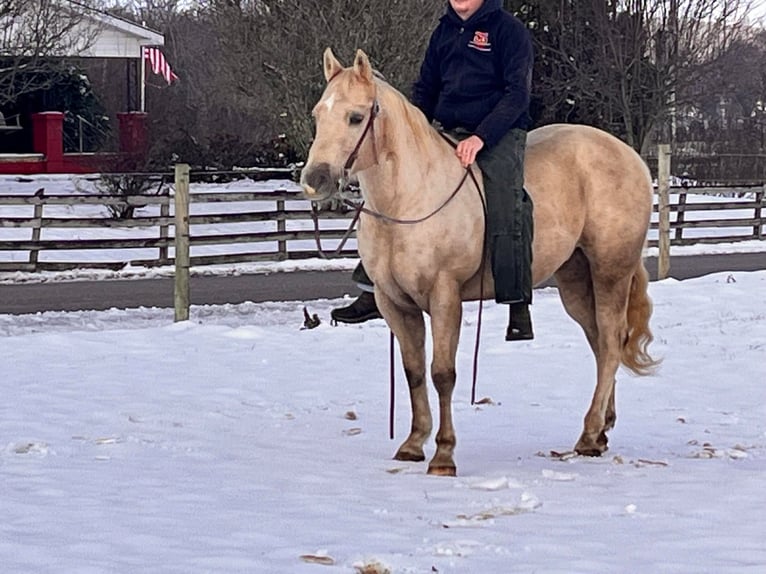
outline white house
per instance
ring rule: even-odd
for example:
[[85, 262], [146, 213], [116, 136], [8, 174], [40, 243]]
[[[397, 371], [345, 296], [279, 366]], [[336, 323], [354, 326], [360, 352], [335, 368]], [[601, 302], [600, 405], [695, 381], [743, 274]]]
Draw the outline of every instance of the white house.
[[77, 37], [88, 38], [94, 38], [87, 46], [82, 46], [72, 54], [63, 54], [70, 56], [102, 58], [141, 58], [143, 46], [159, 46], [164, 45], [164, 37], [159, 32], [105, 12], [95, 10], [73, 3], [75, 9], [80, 10], [86, 17], [79, 25], [82, 29], [73, 31]]

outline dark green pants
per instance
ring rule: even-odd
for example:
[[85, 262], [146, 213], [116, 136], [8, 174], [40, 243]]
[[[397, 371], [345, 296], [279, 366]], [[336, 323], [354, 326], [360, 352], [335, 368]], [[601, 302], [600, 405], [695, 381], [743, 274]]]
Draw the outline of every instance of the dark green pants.
[[531, 199], [524, 189], [523, 171], [527, 132], [520, 129], [514, 129], [504, 136], [495, 147], [482, 150], [477, 156], [477, 162], [483, 173], [487, 210], [487, 236], [495, 287], [495, 300], [500, 303], [532, 303], [532, 277], [531, 272], [533, 228], [533, 207]]
[[[533, 207], [531, 199], [523, 188], [523, 170], [527, 131], [514, 129], [504, 136], [498, 144], [490, 149], [484, 149], [477, 155], [477, 161], [483, 175], [487, 208], [487, 236], [491, 257], [492, 270], [495, 283], [496, 301], [500, 303], [532, 303], [532, 277], [531, 272], [533, 228]], [[355, 282], [371, 286], [372, 282], [360, 261], [351, 277]], [[468, 131], [459, 130], [448, 133], [461, 140], [471, 135]]]

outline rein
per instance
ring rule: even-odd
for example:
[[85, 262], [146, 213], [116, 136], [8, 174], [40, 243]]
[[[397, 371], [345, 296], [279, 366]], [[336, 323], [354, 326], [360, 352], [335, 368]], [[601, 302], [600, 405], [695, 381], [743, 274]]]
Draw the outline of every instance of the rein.
[[[379, 212], [364, 207], [364, 202], [357, 204], [349, 200], [344, 200], [344, 203], [360, 212], [390, 223], [408, 225], [422, 223], [434, 216], [447, 206], [454, 198], [463, 186], [469, 174], [473, 182], [475, 187], [481, 198], [480, 188], [475, 174], [469, 165], [465, 170], [463, 177], [448, 198], [439, 206], [427, 215], [414, 219], [405, 219], [395, 218]], [[367, 131], [366, 129], [352, 154], [346, 164], [346, 170], [350, 167], [349, 162], [353, 165], [352, 157], [355, 161], [355, 156]], [[455, 147], [455, 142], [440, 131], [439, 135], [452, 146]], [[373, 116], [371, 115], [368, 124], [372, 122]], [[484, 208], [486, 219], [486, 205]], [[484, 200], [482, 196], [482, 202], [484, 205]]]
[[364, 207], [364, 202], [357, 204], [349, 200], [344, 200], [344, 204], [354, 207], [358, 213], [364, 213], [371, 216], [389, 223], [408, 225], [421, 223], [426, 221], [441, 211], [451, 202], [461, 189], [469, 176], [471, 177], [477, 190], [479, 189], [477, 178], [469, 166], [460, 181], [448, 198], [438, 207], [429, 214], [416, 219], [405, 219], [395, 218], [368, 208]]
[[341, 253], [343, 248], [353, 232], [360, 216], [361, 212], [357, 209], [355, 209], [355, 213], [349, 226], [338, 245], [333, 251], [328, 254], [322, 249], [319, 225], [319, 211], [315, 203], [311, 202], [311, 216], [314, 223], [314, 236], [317, 248], [318, 255], [324, 260]]

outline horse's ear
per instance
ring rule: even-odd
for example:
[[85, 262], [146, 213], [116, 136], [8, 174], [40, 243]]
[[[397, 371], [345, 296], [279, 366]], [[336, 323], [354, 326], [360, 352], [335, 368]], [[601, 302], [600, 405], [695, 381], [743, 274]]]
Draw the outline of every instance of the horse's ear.
[[355, 73], [368, 82], [373, 82], [373, 70], [368, 57], [365, 52], [360, 49], [358, 49], [354, 61], [354, 69]]
[[342, 64], [337, 60], [332, 51], [328, 46], [324, 52], [323, 58], [324, 64], [324, 71], [325, 77], [328, 82], [343, 69]]

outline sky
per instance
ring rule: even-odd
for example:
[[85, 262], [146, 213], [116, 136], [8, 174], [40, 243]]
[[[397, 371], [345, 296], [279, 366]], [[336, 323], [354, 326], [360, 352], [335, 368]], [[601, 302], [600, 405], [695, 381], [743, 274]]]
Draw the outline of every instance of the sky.
[[[556, 573], [630, 572], [759, 574], [766, 571], [766, 520], [762, 505], [766, 477], [766, 270], [757, 272], [724, 272], [686, 281], [666, 280], [649, 284], [654, 305], [652, 354], [664, 361], [656, 375], [641, 378], [617, 372], [617, 426], [610, 434], [610, 450], [600, 459], [552, 455], [572, 450], [594, 389], [595, 365], [581, 330], [565, 315], [555, 288], [537, 289], [532, 310], [536, 339], [527, 342], [505, 343], [506, 308], [488, 302], [483, 310], [477, 405], [470, 405], [470, 381], [479, 305], [466, 303], [457, 362], [458, 379], [453, 408], [458, 441], [456, 479], [427, 476], [427, 464], [391, 460], [410, 426], [407, 386], [398, 358], [395, 367], [395, 441], [389, 440], [389, 332], [383, 321], [332, 327], [328, 313], [345, 299], [192, 307], [190, 321], [173, 323], [173, 309], [145, 308], [0, 316], [0, 518], [0, 563], [4, 574], [149, 572], [174, 574], [291, 573]], [[302, 329], [304, 306], [323, 320], [316, 329]], [[427, 457], [434, 453], [433, 437], [426, 444]], [[6, 274], [5, 281], [24, 281], [18, 275]]]
[[762, 0], [754, 0], [751, 7], [749, 15], [752, 18], [763, 23], [766, 19], [766, 1]]

